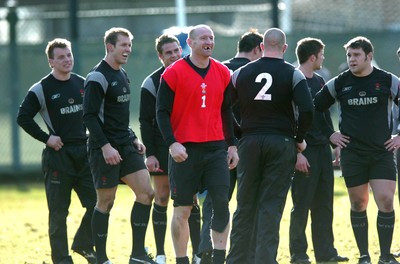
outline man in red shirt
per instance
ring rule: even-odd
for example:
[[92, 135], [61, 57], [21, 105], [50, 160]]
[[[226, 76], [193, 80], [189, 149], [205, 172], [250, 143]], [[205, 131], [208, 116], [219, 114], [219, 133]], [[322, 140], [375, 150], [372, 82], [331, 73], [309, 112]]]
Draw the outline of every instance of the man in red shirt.
[[171, 229], [177, 264], [190, 264], [187, 255], [187, 247], [189, 235], [188, 219], [193, 205], [193, 195], [202, 187], [206, 188], [212, 200], [214, 212], [212, 224], [213, 254], [213, 264], [225, 263], [226, 246], [229, 229], [229, 209], [228, 205], [229, 179], [229, 170], [236, 167], [238, 160], [236, 141], [233, 132], [233, 125], [230, 96], [228, 88], [230, 80], [230, 73], [227, 67], [210, 57], [214, 46], [214, 33], [208, 25], [197, 25], [190, 30], [187, 41], [192, 53], [167, 68], [163, 74], [157, 98], [157, 120], [164, 139], [169, 147], [169, 168], [171, 197], [174, 201], [174, 210]]

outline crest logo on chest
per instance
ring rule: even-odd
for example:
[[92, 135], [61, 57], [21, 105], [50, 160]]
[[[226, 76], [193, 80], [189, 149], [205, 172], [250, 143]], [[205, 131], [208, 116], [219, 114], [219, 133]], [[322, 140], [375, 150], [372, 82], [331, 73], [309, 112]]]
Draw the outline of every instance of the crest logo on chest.
[[206, 89], [207, 85], [204, 83], [201, 84], [202, 94], [206, 94]]

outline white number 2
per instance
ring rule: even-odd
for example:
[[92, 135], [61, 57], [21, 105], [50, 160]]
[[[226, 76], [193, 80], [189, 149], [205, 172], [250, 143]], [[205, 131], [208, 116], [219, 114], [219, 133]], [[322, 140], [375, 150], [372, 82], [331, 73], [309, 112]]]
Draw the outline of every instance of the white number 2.
[[254, 99], [255, 100], [263, 100], [270, 101], [271, 99], [271, 94], [266, 94], [268, 90], [271, 86], [272, 84], [272, 76], [268, 73], [260, 73], [256, 78], [255, 82], [260, 83], [263, 79], [267, 79], [265, 83], [258, 93]]

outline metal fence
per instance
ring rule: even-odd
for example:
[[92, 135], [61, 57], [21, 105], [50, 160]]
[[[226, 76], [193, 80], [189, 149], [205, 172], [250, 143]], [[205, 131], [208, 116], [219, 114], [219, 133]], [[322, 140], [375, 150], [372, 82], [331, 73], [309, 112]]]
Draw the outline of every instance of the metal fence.
[[[55, 37], [70, 37], [68, 10], [67, 6], [53, 10], [48, 6], [38, 6], [18, 8], [15, 32], [15, 46], [11, 40], [9, 22], [6, 18], [10, 10], [0, 8], [0, 155], [0, 174], [39, 168], [43, 144], [30, 137], [16, 125], [15, 120], [17, 109], [30, 86], [50, 71], [44, 51], [47, 41]], [[376, 50], [375, 59], [382, 68], [396, 73], [400, 72], [400, 67], [394, 51], [399, 47], [400, 16], [395, 13], [398, 8], [398, 0], [387, 0], [383, 1], [365, 0], [360, 8], [359, 1], [351, 0], [281, 0], [280, 11], [282, 26], [287, 29], [289, 48], [284, 58], [291, 62], [295, 61], [294, 49], [298, 39], [309, 36], [321, 38], [326, 44], [324, 64], [332, 76], [338, 73], [338, 67], [345, 59], [343, 44], [356, 35], [364, 35], [372, 40]], [[112, 26], [123, 26], [134, 32], [133, 52], [125, 68], [132, 80], [131, 124], [138, 133], [137, 123], [140, 85], [144, 78], [160, 65], [154, 49], [154, 39], [166, 28], [175, 25], [175, 11], [172, 0], [169, 7], [157, 8], [149, 6], [137, 6], [133, 2], [131, 7], [114, 4], [109, 6], [105, 3], [97, 5], [99, 9], [92, 9], [87, 5], [78, 12], [79, 20], [79, 38], [73, 45], [76, 66], [74, 71], [84, 76], [105, 55], [102, 39], [105, 30]], [[216, 32], [216, 44], [214, 57], [222, 61], [234, 56], [236, 52], [236, 43], [240, 34], [252, 27], [257, 28], [262, 32], [271, 25], [271, 5], [262, 0], [247, 5], [233, 4], [221, 4], [213, 5], [204, 1], [193, 1], [187, 9], [188, 25], [203, 23], [209, 24]], [[133, 1], [124, 1], [126, 5]], [[40, 124], [42, 119], [36, 118]]]

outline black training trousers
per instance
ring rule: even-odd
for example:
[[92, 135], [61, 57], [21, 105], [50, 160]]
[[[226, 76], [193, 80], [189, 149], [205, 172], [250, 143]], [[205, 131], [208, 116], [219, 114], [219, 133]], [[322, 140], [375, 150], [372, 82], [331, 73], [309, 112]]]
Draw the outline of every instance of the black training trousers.
[[280, 135], [248, 135], [241, 138], [239, 145], [238, 152], [240, 159], [238, 166], [237, 209], [234, 214], [231, 235], [231, 244], [229, 253], [227, 259], [227, 264], [250, 263], [262, 263], [275, 264], [279, 240], [279, 233], [280, 223], [292, 177], [294, 172], [294, 168], [296, 159], [296, 144], [293, 138]]
[[333, 208], [334, 176], [332, 164], [332, 154], [329, 144], [314, 146], [308, 145], [303, 154], [307, 159], [310, 165], [308, 174], [296, 171], [293, 180], [291, 191], [293, 206], [291, 211], [289, 241], [290, 247], [290, 253], [292, 257], [303, 258], [308, 258], [306, 254], [308, 245], [305, 230], [307, 225], [309, 212], [311, 212], [311, 228], [313, 245], [315, 258], [318, 260], [325, 260], [337, 255], [337, 252], [333, 245], [334, 240], [332, 227], [333, 217]]
[[79, 198], [82, 205], [86, 210], [78, 229], [73, 240], [72, 249], [93, 249], [93, 244], [91, 226], [91, 219], [96, 201], [96, 194], [88, 162], [86, 144], [69, 145], [65, 144], [58, 152], [49, 147], [45, 148], [42, 154], [42, 167], [45, 178], [45, 188], [49, 213], [49, 236], [53, 263], [58, 263], [65, 260], [65, 263], [72, 262], [68, 249], [67, 227], [66, 221], [71, 200], [71, 193], [73, 189]]

